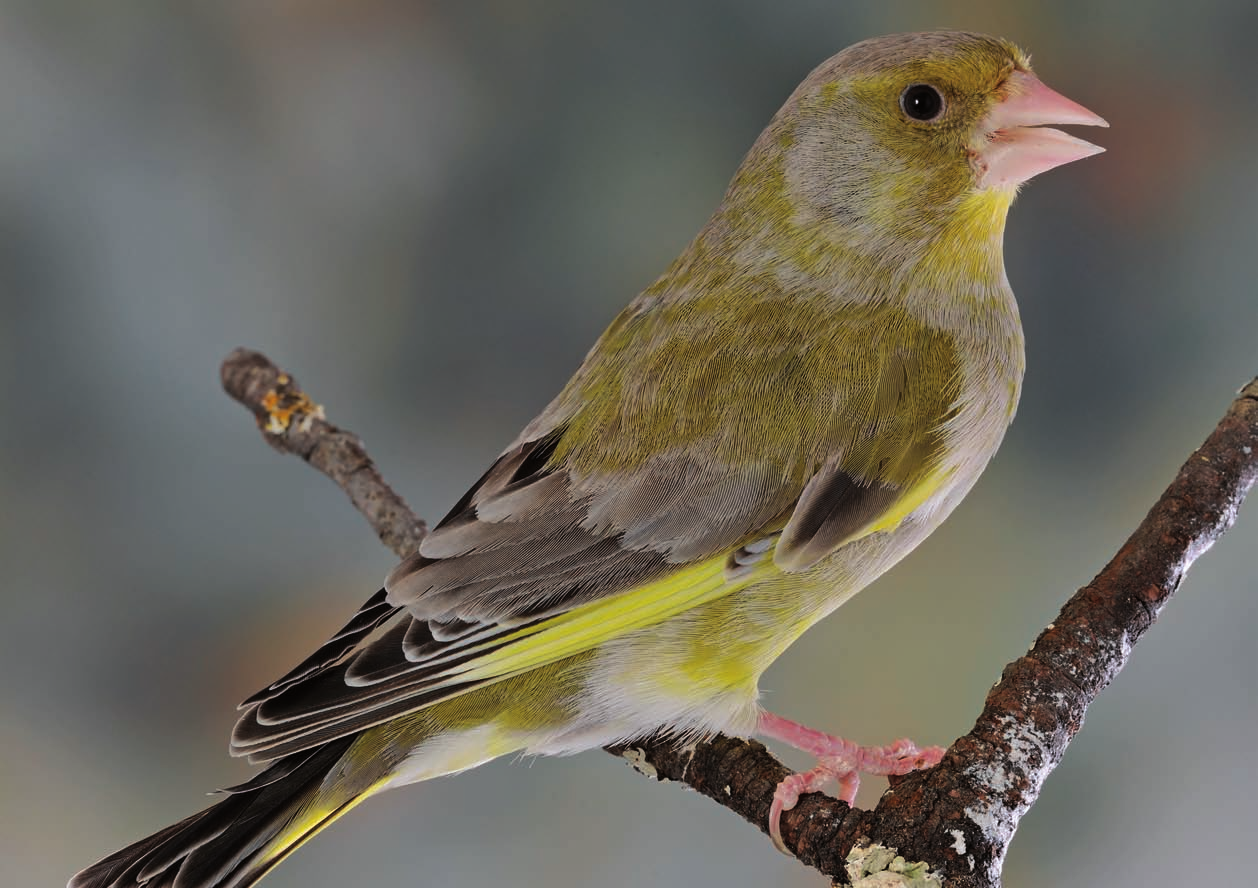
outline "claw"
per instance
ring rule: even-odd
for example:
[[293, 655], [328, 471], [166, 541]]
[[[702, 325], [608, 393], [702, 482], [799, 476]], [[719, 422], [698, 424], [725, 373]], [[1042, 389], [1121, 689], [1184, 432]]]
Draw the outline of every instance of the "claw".
[[776, 848], [789, 856], [790, 852], [786, 847], [780, 833], [780, 818], [783, 811], [794, 809], [801, 795], [818, 791], [831, 775], [814, 768], [812, 771], [790, 775], [777, 785], [769, 814], [769, 834]]

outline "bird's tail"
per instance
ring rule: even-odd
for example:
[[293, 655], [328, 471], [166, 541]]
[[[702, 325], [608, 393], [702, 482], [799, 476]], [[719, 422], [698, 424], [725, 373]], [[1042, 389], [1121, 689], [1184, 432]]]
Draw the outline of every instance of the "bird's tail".
[[228, 796], [216, 805], [120, 850], [72, 877], [67, 888], [166, 888], [177, 884], [181, 888], [246, 888], [256, 883], [291, 852], [373, 792], [377, 786], [347, 783], [339, 778], [338, 764], [356, 737], [352, 736], [279, 760], [245, 784], [227, 790]]

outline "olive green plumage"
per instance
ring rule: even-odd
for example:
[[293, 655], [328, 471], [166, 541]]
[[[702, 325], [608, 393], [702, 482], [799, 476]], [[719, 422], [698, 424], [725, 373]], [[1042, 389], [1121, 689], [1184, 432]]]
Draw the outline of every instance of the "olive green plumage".
[[[380, 789], [457, 771], [510, 752], [568, 753], [665, 729], [683, 734], [755, 730], [759, 675], [796, 637], [905, 555], [943, 519], [977, 479], [1014, 415], [1023, 367], [1022, 334], [1000, 251], [1011, 188], [979, 188], [972, 162], [979, 128], [1013, 70], [1027, 70], [1027, 57], [1003, 40], [941, 31], [866, 41], [822, 64], [799, 87], [751, 149], [712, 218], [676, 261], [610, 325], [569, 383], [344, 629], [294, 671], [245, 702], [232, 750], [271, 767], [226, 801], [83, 872], [71, 885], [249, 885], [332, 818]], [[930, 123], [907, 117], [900, 96], [911, 83], [931, 84], [947, 111]]]

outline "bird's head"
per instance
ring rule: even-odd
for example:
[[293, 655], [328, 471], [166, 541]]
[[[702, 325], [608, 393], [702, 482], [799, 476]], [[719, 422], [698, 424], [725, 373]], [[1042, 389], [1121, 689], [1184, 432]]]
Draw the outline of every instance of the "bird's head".
[[854, 45], [819, 66], [794, 93], [757, 144], [739, 176], [745, 183], [773, 181], [776, 194], [759, 191], [760, 213], [774, 210], [785, 225], [824, 226], [850, 247], [875, 247], [879, 241], [903, 247], [937, 237], [941, 226], [954, 224], [958, 216], [979, 216], [998, 241], [1006, 212], [1020, 184], [1043, 171], [1104, 150], [1047, 125], [1058, 124], [1107, 125], [1100, 117], [1048, 88], [1032, 72], [1027, 55], [1008, 41], [965, 32], [940, 31], [875, 38]]

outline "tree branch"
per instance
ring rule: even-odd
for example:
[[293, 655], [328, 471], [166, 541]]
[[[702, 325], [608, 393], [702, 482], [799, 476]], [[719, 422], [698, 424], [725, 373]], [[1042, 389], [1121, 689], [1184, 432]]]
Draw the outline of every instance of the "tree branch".
[[382, 543], [401, 559], [412, 553], [427, 532], [427, 525], [385, 481], [357, 435], [333, 425], [326, 420], [323, 409], [302, 391], [294, 378], [281, 370], [261, 353], [239, 348], [229, 355], [220, 368], [222, 385], [228, 394], [251, 411], [266, 442], [279, 452], [296, 455], [327, 476], [341, 488], [377, 534]]
[[[1150, 628], [1192, 564], [1230, 527], [1258, 472], [1258, 382], [1245, 386], [1208, 439], [1190, 458], [1124, 546], [1093, 581], [1076, 593], [1027, 654], [1006, 667], [972, 730], [952, 744], [939, 766], [896, 778], [873, 811], [862, 811], [819, 793], [807, 795], [780, 820], [785, 844], [802, 862], [839, 881], [863, 885], [867, 873], [882, 872], [878, 885], [946, 885], [958, 888], [995, 888], [1013, 831], [1082, 724], [1088, 706], [1126, 663], [1134, 645]], [[383, 541], [399, 558], [411, 553], [427, 527], [386, 484], [357, 437], [330, 424], [292, 378], [259, 353], [238, 349], [222, 365], [222, 380], [229, 394], [252, 411], [269, 445], [300, 456], [340, 485]], [[765, 831], [774, 788], [790, 772], [758, 742], [719, 736], [682, 746], [664, 736], [607, 750], [657, 779], [684, 782]]]

